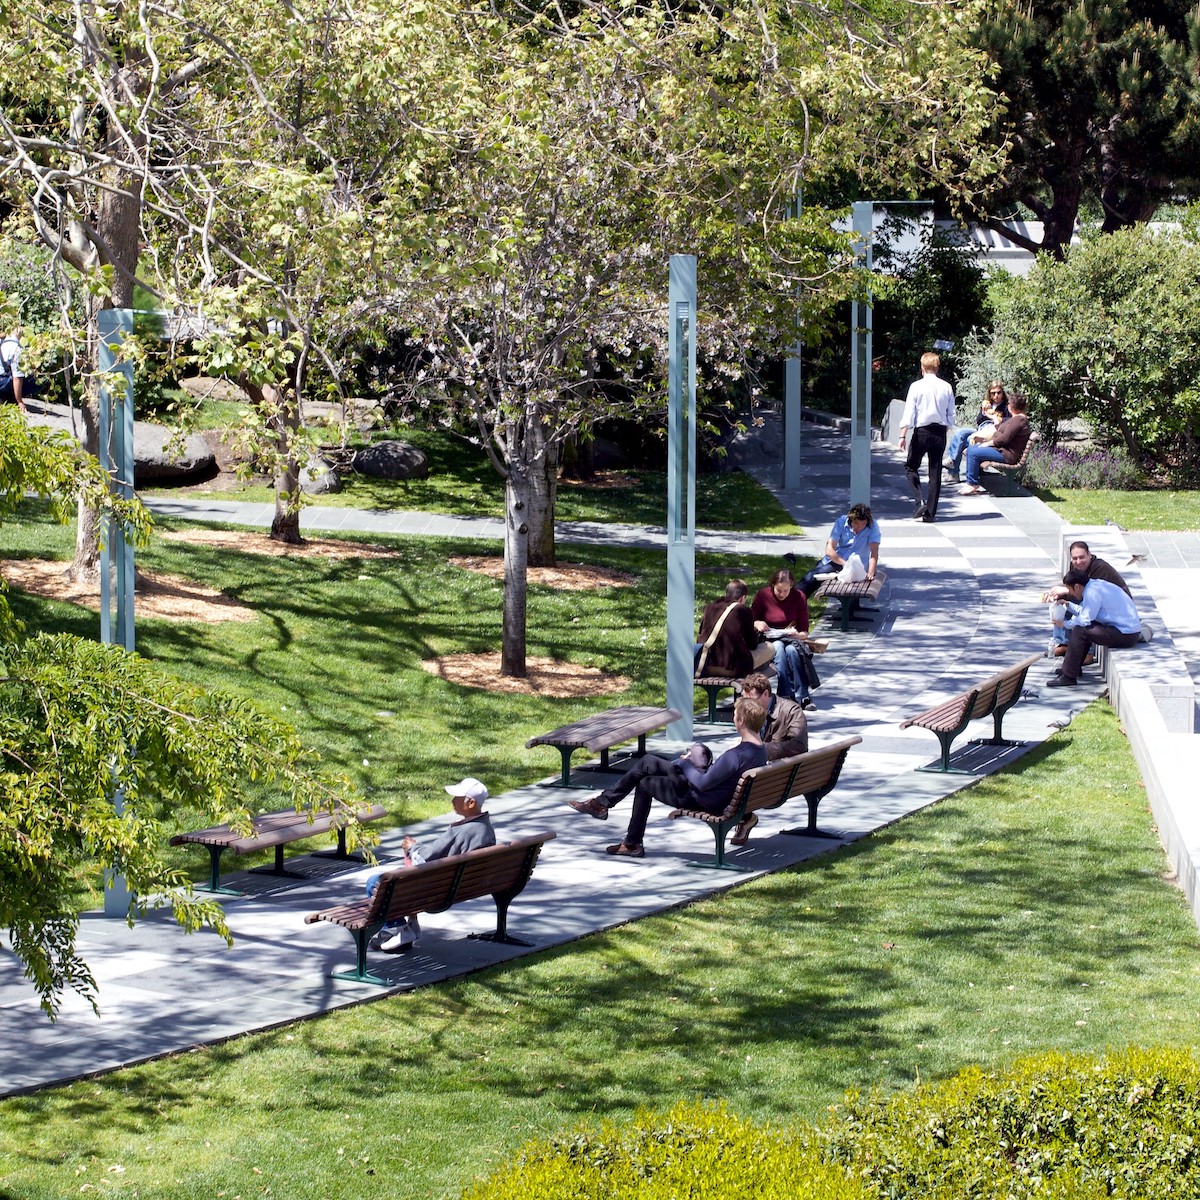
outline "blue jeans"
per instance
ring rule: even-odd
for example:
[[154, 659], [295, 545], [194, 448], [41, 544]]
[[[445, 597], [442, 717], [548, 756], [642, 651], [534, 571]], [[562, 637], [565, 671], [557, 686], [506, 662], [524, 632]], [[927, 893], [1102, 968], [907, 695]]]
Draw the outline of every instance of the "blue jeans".
[[975, 433], [975, 428], [959, 427], [953, 433], [949, 441], [946, 454], [947, 459], [952, 461], [956, 474], [960, 470], [962, 457], [969, 444], [971, 436]]
[[809, 693], [800, 652], [797, 647], [786, 639], [780, 639], [774, 643], [774, 664], [778, 677], [777, 693], [781, 698], [793, 700], [798, 699], [803, 701]]
[[981, 484], [980, 473], [980, 464], [986, 461], [995, 462], [1007, 462], [1001, 451], [989, 445], [973, 445], [966, 450], [966, 483], [977, 486]]

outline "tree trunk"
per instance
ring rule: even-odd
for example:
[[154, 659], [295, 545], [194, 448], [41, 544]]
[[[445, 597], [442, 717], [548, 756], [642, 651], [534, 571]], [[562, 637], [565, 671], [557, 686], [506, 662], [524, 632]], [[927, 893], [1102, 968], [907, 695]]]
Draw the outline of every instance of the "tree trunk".
[[297, 399], [268, 384], [261, 389], [270, 414], [268, 425], [275, 437], [276, 468], [274, 473], [275, 497], [275, 512], [270, 531], [270, 538], [288, 544], [303, 544], [300, 528], [300, 465], [295, 449], [299, 427], [299, 405]]
[[563, 475], [570, 480], [589, 481], [595, 478], [594, 441], [590, 436], [585, 438], [576, 432], [564, 443], [562, 457]]
[[[134, 280], [138, 261], [140, 221], [142, 206], [140, 181], [136, 173], [114, 166], [108, 173], [107, 186], [98, 190], [94, 218], [96, 230], [95, 246], [106, 265], [112, 266], [111, 295], [106, 300], [91, 302], [88, 335], [86, 372], [93, 380], [99, 364], [98, 312], [103, 308], [133, 308]], [[99, 572], [99, 544], [101, 519], [99, 511], [88, 507], [81, 499], [77, 506], [77, 528], [75, 554], [67, 575], [76, 582], [93, 580]], [[88, 381], [81, 406], [84, 426], [84, 450], [96, 456], [99, 452], [99, 400], [95, 383]], [[139, 95], [140, 77], [135, 65], [123, 68], [114, 80], [112, 95]], [[120, 162], [127, 153], [122, 130], [114, 129], [105, 148], [115, 162]], [[145, 148], [145, 139], [141, 133], [129, 134], [137, 151]]]
[[514, 464], [506, 478], [505, 492], [504, 598], [501, 664], [501, 674], [521, 678], [526, 677], [526, 621], [527, 569], [529, 558], [529, 526], [527, 520], [531, 489], [527, 470], [523, 464]]
[[[74, 558], [65, 575], [74, 583], [93, 585], [99, 576], [100, 559], [101, 513], [99, 509], [87, 504], [81, 496], [77, 502], [77, 522]], [[83, 429], [83, 447], [90, 454], [99, 455], [98, 402], [94, 387], [88, 386], [80, 404]]]
[[532, 418], [527, 423], [524, 462], [528, 464], [529, 494], [526, 520], [529, 528], [528, 547], [528, 566], [553, 567], [556, 563], [554, 527], [559, 459], [559, 445], [557, 441], [548, 442], [540, 408], [535, 407]]

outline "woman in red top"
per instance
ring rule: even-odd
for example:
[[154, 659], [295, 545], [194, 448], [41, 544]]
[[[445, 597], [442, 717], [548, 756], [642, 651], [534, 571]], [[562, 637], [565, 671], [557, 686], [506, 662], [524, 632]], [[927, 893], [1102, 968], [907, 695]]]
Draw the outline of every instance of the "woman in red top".
[[781, 632], [784, 636], [772, 639], [774, 646], [774, 663], [778, 678], [778, 693], [782, 698], [799, 700], [804, 709], [813, 710], [816, 706], [810, 697], [802, 659], [796, 643], [806, 640], [809, 623], [807, 600], [803, 592], [796, 587], [792, 573], [786, 569], [780, 569], [771, 576], [768, 585], [756, 594], [751, 607], [756, 629], [770, 637], [770, 631]]

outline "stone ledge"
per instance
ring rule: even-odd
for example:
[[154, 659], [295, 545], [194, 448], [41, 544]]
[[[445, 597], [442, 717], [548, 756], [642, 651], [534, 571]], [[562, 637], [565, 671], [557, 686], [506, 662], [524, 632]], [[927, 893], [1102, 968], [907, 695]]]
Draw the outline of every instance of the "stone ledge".
[[1123, 688], [1122, 707], [1118, 709], [1146, 787], [1147, 796], [1168, 861], [1196, 919], [1200, 923], [1200, 806], [1194, 782], [1200, 773], [1200, 738], [1193, 733], [1170, 732], [1163, 718], [1152, 685], [1143, 680], [1127, 679]]

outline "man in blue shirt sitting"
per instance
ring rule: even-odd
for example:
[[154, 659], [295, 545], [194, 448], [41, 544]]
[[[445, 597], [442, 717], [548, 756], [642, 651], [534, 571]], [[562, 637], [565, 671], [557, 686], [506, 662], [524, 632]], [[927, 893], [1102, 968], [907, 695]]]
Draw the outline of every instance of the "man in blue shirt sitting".
[[1131, 647], [1139, 642], [1141, 631], [1140, 617], [1129, 594], [1113, 584], [1097, 578], [1090, 579], [1085, 571], [1073, 569], [1062, 577], [1068, 599], [1078, 606], [1076, 613], [1054, 623], [1069, 630], [1067, 650], [1062, 667], [1047, 687], [1076, 687], [1083, 661], [1094, 644], [1123, 648]]
[[[850, 506], [848, 512], [835, 520], [828, 539], [824, 556], [805, 576], [797, 586], [807, 599], [811, 597], [824, 579], [838, 572], [852, 555], [857, 556], [866, 570], [866, 579], [873, 580], [877, 569], [881, 536], [879, 526], [874, 520], [869, 505], [857, 503]], [[785, 554], [784, 559], [795, 565], [795, 554]]]

